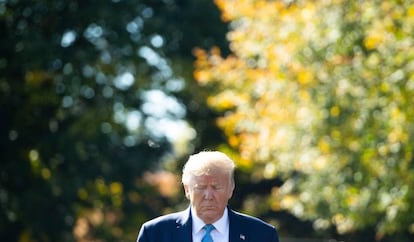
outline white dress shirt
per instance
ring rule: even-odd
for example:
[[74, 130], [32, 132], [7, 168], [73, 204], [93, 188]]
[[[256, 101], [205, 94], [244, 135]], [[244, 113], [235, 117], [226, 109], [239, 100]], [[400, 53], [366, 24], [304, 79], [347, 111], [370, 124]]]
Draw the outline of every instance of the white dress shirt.
[[[210, 232], [211, 236], [214, 242], [229, 242], [229, 225], [228, 212], [226, 207], [225, 209], [222, 217], [214, 223], [213, 224], [215, 228], [215, 229]], [[201, 242], [201, 240], [205, 233], [205, 231], [203, 228], [205, 224], [197, 215], [195, 211], [191, 208], [192, 222], [192, 230], [193, 242]]]

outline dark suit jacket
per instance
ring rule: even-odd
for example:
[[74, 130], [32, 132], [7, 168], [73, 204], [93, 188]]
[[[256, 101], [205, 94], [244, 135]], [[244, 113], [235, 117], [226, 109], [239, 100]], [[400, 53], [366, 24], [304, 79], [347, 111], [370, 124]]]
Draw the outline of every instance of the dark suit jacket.
[[[162, 216], [149, 221], [143, 224], [138, 235], [137, 242], [192, 242], [192, 222], [190, 208], [186, 209], [186, 210]], [[228, 208], [229, 226], [229, 242], [278, 242], [278, 235], [275, 228], [273, 226], [258, 219], [247, 215], [236, 212]]]

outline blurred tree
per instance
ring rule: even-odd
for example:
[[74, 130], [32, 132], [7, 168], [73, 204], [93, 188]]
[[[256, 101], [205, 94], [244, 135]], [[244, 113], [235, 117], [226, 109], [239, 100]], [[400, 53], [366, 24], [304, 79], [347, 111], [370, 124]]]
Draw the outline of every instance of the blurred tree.
[[[180, 157], [195, 147], [185, 145], [194, 138], [194, 131], [185, 120], [187, 113], [182, 101], [197, 97], [197, 93], [187, 94], [186, 80], [177, 73], [192, 73], [191, 50], [196, 44], [207, 48], [213, 45], [225, 46], [225, 39], [216, 36], [224, 36], [225, 26], [220, 22], [218, 10], [211, 1], [129, 1], [123, 0], [101, 1], [90, 0], [82, 1], [24, 1], [6, 0], [0, 2], [0, 149], [0, 241], [133, 241], [141, 223], [180, 202], [177, 178], [166, 172], [156, 172], [156, 168]], [[201, 100], [194, 100], [193, 116], [207, 111]]]
[[272, 1], [258, 0], [254, 1], [216, 0], [224, 20], [229, 21], [232, 28], [228, 35], [232, 53], [225, 58], [218, 48], [214, 48], [208, 53], [203, 50], [196, 51], [197, 58], [195, 76], [199, 83], [211, 92], [208, 103], [223, 114], [217, 121], [226, 134], [229, 144], [239, 151], [238, 163], [248, 171], [252, 180], [281, 178], [285, 182], [279, 189], [276, 185], [267, 199], [259, 198], [266, 203], [258, 203], [255, 197], [245, 201], [244, 206], [257, 212], [257, 204], [266, 204], [266, 208], [276, 211], [287, 210], [302, 219], [312, 220], [315, 229], [324, 230], [334, 227], [339, 235], [362, 241], [410, 241], [414, 233], [413, 201], [414, 169], [413, 162], [414, 128], [414, 111], [413, 107], [414, 85], [413, 67], [414, 59], [414, 4], [410, 1]]

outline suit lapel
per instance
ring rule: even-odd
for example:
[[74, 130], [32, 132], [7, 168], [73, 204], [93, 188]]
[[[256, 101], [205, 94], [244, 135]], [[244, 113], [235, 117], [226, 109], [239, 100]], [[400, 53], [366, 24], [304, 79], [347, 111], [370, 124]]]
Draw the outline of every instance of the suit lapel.
[[176, 231], [177, 233], [173, 236], [176, 236], [176, 238], [172, 238], [172, 241], [185, 242], [192, 242], [192, 224], [190, 208], [189, 208], [184, 211], [181, 214], [176, 220]]
[[241, 221], [235, 212], [228, 208], [229, 222], [229, 242], [247, 242], [249, 238], [245, 232], [247, 230], [245, 230]]

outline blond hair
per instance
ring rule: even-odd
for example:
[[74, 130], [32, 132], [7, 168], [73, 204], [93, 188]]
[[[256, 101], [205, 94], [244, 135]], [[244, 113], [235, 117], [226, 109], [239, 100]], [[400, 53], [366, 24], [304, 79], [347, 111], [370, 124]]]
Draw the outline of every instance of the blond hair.
[[199, 176], [207, 174], [212, 170], [219, 170], [223, 172], [227, 172], [229, 176], [229, 184], [234, 187], [235, 186], [234, 177], [235, 163], [225, 154], [221, 152], [217, 151], [202, 151], [198, 153], [190, 156], [183, 169], [182, 180], [183, 185], [189, 185], [192, 180], [194, 176]]

